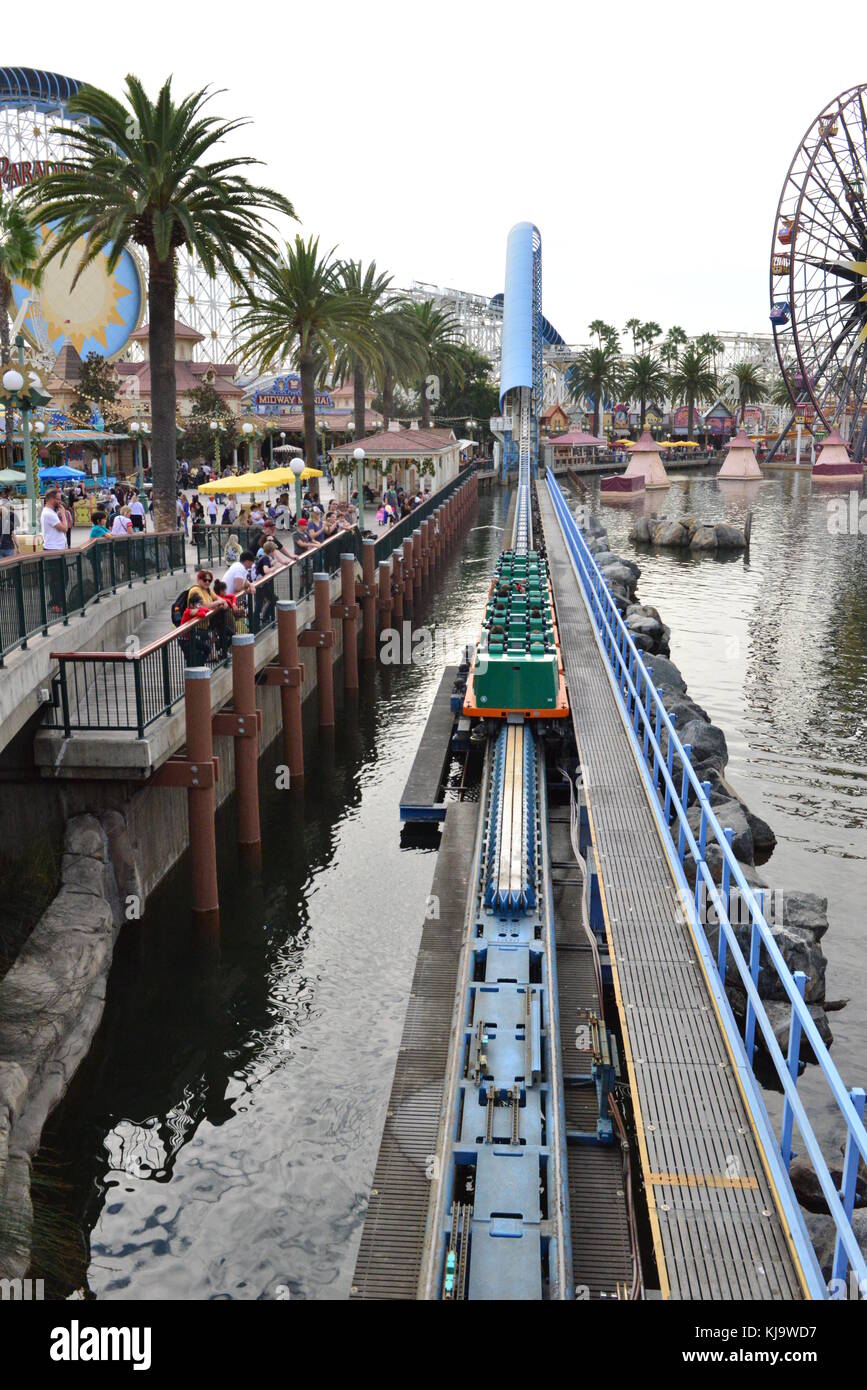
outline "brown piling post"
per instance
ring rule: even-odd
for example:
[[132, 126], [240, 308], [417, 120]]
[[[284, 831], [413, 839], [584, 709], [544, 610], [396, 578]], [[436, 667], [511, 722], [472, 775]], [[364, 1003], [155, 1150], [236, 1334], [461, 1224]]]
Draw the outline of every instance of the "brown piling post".
[[320, 643], [316, 648], [317, 676], [317, 701], [320, 728], [331, 728], [335, 724], [333, 678], [333, 637], [331, 619], [330, 579], [328, 573], [316, 572], [314, 576], [314, 620], [316, 629], [320, 636]]
[[216, 808], [211, 701], [210, 668], [186, 668], [184, 686], [187, 763], [192, 784], [187, 788], [192, 909], [196, 915], [217, 922], [219, 910], [215, 822]]
[[391, 567], [388, 561], [380, 561], [378, 568], [378, 600], [380, 632], [391, 628], [393, 603], [391, 591]]
[[343, 618], [344, 690], [357, 692], [359, 688], [357, 625], [355, 558], [354, 552], [340, 554], [341, 587], [341, 599], [344, 609], [351, 610], [353, 616]]
[[427, 590], [430, 574], [430, 526], [429, 521], [427, 518], [421, 522], [422, 573], [422, 579], [423, 587]]
[[413, 533], [413, 588], [418, 590], [421, 595], [421, 527], [418, 527]]
[[374, 540], [364, 539], [362, 551], [362, 577], [363, 595], [362, 599], [363, 617], [363, 660], [368, 661], [376, 661], [376, 588], [375, 565], [375, 544]]
[[281, 700], [283, 748], [284, 760], [289, 770], [291, 787], [304, 781], [301, 672], [297, 627], [297, 609], [295, 601], [279, 600], [277, 604], [278, 666], [287, 672], [298, 672], [297, 684], [280, 686]]
[[413, 545], [411, 537], [408, 537], [401, 548], [404, 597], [404, 611], [411, 611], [413, 604], [413, 589], [412, 566]]
[[255, 846], [261, 843], [258, 785], [258, 718], [256, 700], [254, 648], [256, 639], [252, 633], [232, 636], [232, 669], [233, 709], [236, 727], [234, 739], [235, 777], [238, 808], [238, 843], [242, 846]]
[[401, 623], [403, 618], [404, 584], [402, 566], [402, 553], [399, 549], [392, 552], [391, 565], [391, 584], [393, 596], [393, 617], [396, 624]]

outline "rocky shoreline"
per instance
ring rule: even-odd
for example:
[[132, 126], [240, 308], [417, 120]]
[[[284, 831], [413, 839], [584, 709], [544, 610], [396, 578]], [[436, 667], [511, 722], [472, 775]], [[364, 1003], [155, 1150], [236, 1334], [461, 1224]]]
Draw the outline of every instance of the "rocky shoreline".
[[748, 548], [749, 538], [747, 532], [726, 523], [702, 523], [692, 516], [671, 520], [654, 516], [643, 516], [637, 520], [629, 533], [629, 540], [633, 543], [656, 547], [708, 551], [741, 551]]
[[[823, 1040], [829, 1045], [833, 1040], [827, 1014], [843, 1006], [846, 1001], [827, 1001], [825, 991], [827, 960], [820, 944], [828, 928], [827, 899], [810, 893], [770, 886], [756, 868], [768, 860], [777, 842], [771, 826], [751, 811], [725, 777], [729, 753], [724, 731], [713, 723], [708, 712], [689, 695], [686, 680], [670, 658], [670, 632], [656, 608], [639, 603], [637, 593], [640, 565], [611, 551], [606, 530], [596, 518], [580, 514], [585, 540], [612, 593], [636, 647], [653, 659], [646, 661], [656, 687], [662, 690], [666, 709], [673, 718], [682, 744], [691, 744], [691, 761], [700, 780], [709, 784], [708, 800], [722, 826], [734, 830], [732, 848], [749, 886], [763, 891], [766, 920], [791, 972], [802, 970], [807, 975], [806, 1000]], [[780, 982], [771, 970], [761, 969], [758, 987], [782, 1050], [786, 1051], [790, 1008]], [[747, 997], [736, 972], [730, 964], [725, 987], [736, 1017], [744, 1018]], [[723, 855], [714, 844], [707, 851], [708, 866], [718, 878]], [[688, 814], [689, 824], [697, 836], [702, 812], [692, 796]], [[746, 955], [749, 950], [750, 926], [736, 926], [736, 935]], [[695, 865], [688, 855], [684, 867], [688, 881], [695, 886]], [[715, 951], [718, 926], [708, 924], [706, 936]], [[812, 1060], [812, 1052], [805, 1043], [802, 1053], [803, 1061]], [[733, 892], [731, 910], [736, 923], [737, 898]], [[676, 779], [680, 774], [679, 761], [673, 760]], [[667, 736], [661, 748], [667, 754]], [[764, 1045], [757, 1029], [757, 1042]]]

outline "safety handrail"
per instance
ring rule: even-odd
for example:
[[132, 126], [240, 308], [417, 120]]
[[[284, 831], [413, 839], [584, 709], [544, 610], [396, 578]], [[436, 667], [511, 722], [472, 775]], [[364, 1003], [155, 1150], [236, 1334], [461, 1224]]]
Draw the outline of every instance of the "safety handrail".
[[[682, 743], [649, 671], [625, 624], [607, 584], [568, 507], [558, 484], [549, 472], [548, 489], [629, 722], [661, 809], [670, 855], [686, 887], [683, 865], [687, 849], [697, 866], [691, 924], [724, 987], [729, 952], [748, 998], [743, 1040], [735, 1035], [752, 1075], [755, 1023], [760, 1027], [785, 1096], [779, 1149], [786, 1172], [791, 1160], [792, 1123], [796, 1121], [837, 1231], [831, 1280], [843, 1281], [847, 1265], [855, 1271], [862, 1293], [867, 1292], [867, 1264], [851, 1228], [859, 1154], [867, 1163], [867, 1133], [863, 1121], [865, 1094], [860, 1087], [848, 1092], [804, 1000], [806, 977], [802, 971], [792, 975], [765, 919], [764, 911], [732, 851], [732, 830], [722, 828], [708, 800], [709, 783], [701, 783], [691, 763], [691, 745]], [[842, 1191], [838, 1191], [796, 1088], [802, 1034], [807, 1039], [847, 1129]], [[788, 1057], [784, 1057], [757, 989], [762, 947], [767, 955], [791, 1005]], [[732, 888], [737, 888], [750, 914], [750, 960], [747, 964], [730, 919]], [[702, 884], [710, 898], [721, 926], [716, 960], [712, 956], [699, 911]], [[708, 831], [721, 853], [721, 885], [718, 889], [706, 860]], [[698, 841], [687, 819], [690, 790], [701, 810]], [[672, 810], [679, 826], [676, 849], [669, 825]], [[680, 790], [674, 780], [674, 757], [682, 768]], [[662, 747], [662, 730], [667, 734], [667, 754]], [[763, 1105], [754, 1077], [756, 1101]]]

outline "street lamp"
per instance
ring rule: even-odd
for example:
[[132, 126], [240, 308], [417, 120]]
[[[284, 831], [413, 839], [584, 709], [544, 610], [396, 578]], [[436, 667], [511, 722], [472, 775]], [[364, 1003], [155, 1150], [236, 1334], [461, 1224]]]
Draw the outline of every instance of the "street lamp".
[[214, 434], [215, 444], [215, 469], [218, 476], [220, 469], [220, 433], [224, 428], [218, 420], [211, 420], [208, 425]]
[[246, 439], [248, 446], [248, 471], [253, 472], [253, 452], [254, 440], [256, 433], [255, 426], [249, 422], [244, 422], [241, 427], [242, 433]]
[[41, 380], [35, 372], [29, 372], [26, 379], [21, 369], [25, 368], [24, 339], [20, 333], [15, 339], [18, 352], [18, 368], [10, 364], [3, 373], [0, 400], [7, 411], [17, 408], [21, 414], [28, 501], [30, 514], [28, 528], [29, 533], [35, 533], [37, 529], [37, 496], [35, 467], [31, 448], [30, 417], [33, 408], [47, 403], [49, 398], [42, 390]]
[[142, 423], [137, 420], [134, 420], [129, 422], [129, 431], [133, 436], [135, 442], [136, 452], [137, 484], [137, 490], [139, 494], [143, 491], [143, 482], [142, 447], [141, 436], [143, 429]]
[[302, 476], [305, 466], [305, 462], [303, 457], [296, 457], [292, 461], [290, 466], [295, 478], [296, 516], [296, 528], [300, 521], [302, 508]]
[[362, 534], [365, 528], [364, 513], [364, 470], [365, 450], [358, 446], [353, 453], [353, 457], [356, 462], [357, 468], [357, 477], [359, 520], [359, 528]]

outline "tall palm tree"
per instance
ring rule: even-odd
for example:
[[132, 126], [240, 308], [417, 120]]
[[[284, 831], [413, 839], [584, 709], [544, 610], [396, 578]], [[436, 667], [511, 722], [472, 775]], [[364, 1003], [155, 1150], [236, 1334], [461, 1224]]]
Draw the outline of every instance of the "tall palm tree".
[[458, 320], [450, 311], [437, 309], [432, 301], [412, 302], [411, 308], [416, 322], [415, 326], [422, 352], [423, 371], [419, 379], [422, 428], [429, 428], [431, 423], [430, 398], [428, 388], [430, 378], [439, 376], [448, 369], [459, 382], [461, 378], [460, 341], [458, 335]]
[[588, 330], [591, 336], [599, 338], [600, 344], [604, 339], [607, 332], [608, 326], [605, 321], [598, 319], [594, 319], [588, 326]]
[[716, 335], [712, 333], [706, 333], [701, 335], [695, 340], [697, 347], [711, 357], [714, 371], [717, 372], [718, 368], [717, 359], [725, 350], [725, 343]]
[[764, 400], [768, 392], [768, 387], [758, 366], [755, 362], [745, 359], [732, 366], [732, 379], [731, 386], [737, 398], [740, 425], [744, 423], [746, 406]]
[[668, 384], [668, 377], [661, 359], [652, 353], [635, 354], [626, 365], [621, 385], [625, 395], [631, 400], [638, 399], [640, 406], [640, 427], [644, 429], [647, 403], [655, 398], [665, 396]]
[[265, 367], [274, 362], [290, 360], [296, 363], [300, 373], [306, 462], [312, 466], [317, 456], [315, 393], [317, 371], [334, 366], [339, 351], [363, 359], [370, 350], [367, 302], [363, 296], [347, 288], [343, 263], [335, 257], [334, 249], [321, 256], [317, 237], [305, 240], [298, 234], [281, 255], [277, 253], [259, 267], [257, 284], [247, 290], [247, 304], [238, 329], [243, 361]]
[[686, 349], [677, 359], [669, 377], [669, 389], [673, 399], [685, 399], [688, 407], [688, 440], [693, 440], [695, 404], [699, 401], [712, 398], [717, 392], [717, 379], [708, 354], [700, 350], [696, 344], [688, 343]]
[[382, 347], [379, 329], [381, 319], [394, 298], [388, 293], [392, 276], [378, 273], [374, 261], [363, 272], [361, 262], [349, 261], [341, 264], [340, 277], [344, 288], [349, 296], [364, 301], [366, 313], [366, 345], [360, 343], [356, 324], [351, 324], [348, 338], [345, 342], [337, 332], [337, 353], [332, 366], [334, 376], [342, 381], [352, 380], [354, 391], [354, 432], [356, 440], [363, 439], [365, 431], [366, 378], [374, 374], [382, 359]]
[[634, 353], [638, 353], [638, 343], [640, 339], [642, 324], [641, 320], [636, 317], [632, 317], [626, 321], [623, 332], [631, 334], [633, 342], [633, 349]]
[[637, 336], [640, 343], [652, 346], [656, 339], [661, 335], [662, 331], [661, 325], [652, 320], [642, 324], [639, 332]]
[[[5, 364], [11, 359], [10, 313], [13, 302], [13, 280], [21, 280], [33, 285], [40, 279], [38, 267], [40, 240], [34, 224], [16, 200], [2, 200], [0, 204], [0, 356]], [[6, 466], [11, 468], [13, 461], [13, 414], [11, 410], [5, 414], [5, 444]]]
[[383, 427], [387, 429], [394, 411], [394, 392], [397, 385], [408, 389], [425, 374], [426, 355], [418, 318], [413, 311], [411, 300], [395, 298], [378, 318], [377, 330], [380, 352], [375, 374], [382, 401]]
[[584, 395], [593, 399], [593, 433], [599, 436], [602, 403], [605, 397], [616, 397], [619, 390], [622, 374], [622, 363], [618, 347], [609, 341], [603, 341], [599, 347], [584, 349], [567, 372], [566, 383], [570, 393], [578, 400]]
[[678, 325], [672, 325], [666, 334], [665, 341], [665, 345], [669, 358], [672, 362], [672, 366], [677, 360], [680, 353], [680, 349], [688, 343], [688, 336], [683, 328]]
[[168, 79], [152, 102], [137, 76], [127, 76], [123, 102], [93, 86], [83, 86], [68, 102], [69, 113], [85, 120], [63, 131], [69, 150], [67, 165], [28, 186], [22, 194], [42, 219], [58, 224], [45, 257], [80, 255], [77, 274], [104, 251], [111, 271], [131, 241], [144, 249], [148, 264], [148, 327], [152, 424], [151, 447], [156, 528], [174, 529], [177, 461], [175, 350], [176, 254], [182, 247], [196, 254], [208, 276], [215, 276], [218, 265], [237, 283], [250, 267], [258, 272], [275, 250], [261, 218], [265, 210], [295, 216], [290, 201], [273, 189], [250, 182], [242, 170], [259, 161], [215, 152], [245, 123], [239, 120], [224, 121], [203, 111], [212, 94], [205, 87], [175, 102]]

